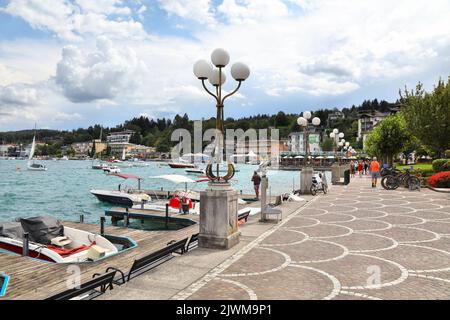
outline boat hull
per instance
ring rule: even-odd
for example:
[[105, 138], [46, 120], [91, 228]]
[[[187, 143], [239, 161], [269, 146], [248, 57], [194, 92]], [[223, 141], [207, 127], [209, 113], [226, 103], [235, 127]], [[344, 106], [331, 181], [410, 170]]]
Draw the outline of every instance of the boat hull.
[[174, 163], [168, 163], [168, 165], [172, 168], [178, 169], [185, 168], [193, 168], [197, 167], [193, 164]]
[[111, 196], [113, 195], [107, 195], [95, 193], [93, 193], [97, 198], [99, 201], [111, 203], [112, 204], [123, 205], [131, 207], [133, 206], [133, 202], [131, 199], [117, 195]]

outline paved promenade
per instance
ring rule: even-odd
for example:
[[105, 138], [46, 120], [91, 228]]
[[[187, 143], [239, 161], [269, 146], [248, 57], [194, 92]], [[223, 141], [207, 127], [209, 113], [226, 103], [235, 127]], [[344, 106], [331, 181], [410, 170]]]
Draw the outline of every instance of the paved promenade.
[[407, 190], [387, 191], [380, 188], [374, 189], [370, 188], [370, 179], [355, 177], [349, 186], [334, 186], [329, 194], [316, 197], [303, 207], [296, 210], [279, 224], [267, 230], [198, 280], [174, 295], [172, 299], [384, 299], [450, 299], [450, 194], [438, 193], [427, 189], [411, 192]]

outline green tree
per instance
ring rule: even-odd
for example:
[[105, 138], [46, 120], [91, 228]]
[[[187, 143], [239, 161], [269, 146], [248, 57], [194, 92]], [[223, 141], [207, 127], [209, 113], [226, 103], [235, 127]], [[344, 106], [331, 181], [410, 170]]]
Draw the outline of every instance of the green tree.
[[325, 137], [322, 142], [321, 145], [322, 150], [325, 151], [333, 151], [334, 149], [334, 143], [335, 145], [334, 139], [332, 139], [329, 137]]
[[401, 113], [397, 113], [397, 114], [389, 116], [379, 123], [369, 135], [366, 142], [366, 152], [372, 156], [376, 156], [392, 165], [394, 156], [403, 151], [405, 146], [410, 142], [411, 136], [406, 128], [406, 123]]
[[408, 130], [419, 139], [422, 144], [437, 152], [443, 158], [446, 149], [450, 148], [450, 76], [446, 84], [443, 80], [440, 80], [431, 93], [426, 92], [421, 83], [417, 84], [415, 91], [409, 91], [405, 88], [404, 92], [400, 91], [402, 111], [406, 121]]

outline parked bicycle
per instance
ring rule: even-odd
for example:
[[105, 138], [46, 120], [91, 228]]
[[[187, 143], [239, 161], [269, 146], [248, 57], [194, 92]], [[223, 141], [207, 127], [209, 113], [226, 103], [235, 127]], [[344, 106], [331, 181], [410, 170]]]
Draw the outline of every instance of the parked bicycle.
[[318, 173], [318, 174], [313, 175], [312, 180], [312, 184], [310, 188], [310, 191], [313, 196], [315, 196], [316, 195], [318, 191], [322, 191], [325, 195], [327, 193], [328, 189], [327, 183], [322, 180], [322, 173]]
[[387, 190], [394, 190], [398, 188], [398, 187], [402, 185], [406, 188], [408, 188], [411, 190], [420, 189], [421, 184], [420, 179], [416, 176], [412, 174], [410, 169], [406, 169], [405, 168], [403, 172], [395, 169], [381, 179], [381, 183], [382, 187]]

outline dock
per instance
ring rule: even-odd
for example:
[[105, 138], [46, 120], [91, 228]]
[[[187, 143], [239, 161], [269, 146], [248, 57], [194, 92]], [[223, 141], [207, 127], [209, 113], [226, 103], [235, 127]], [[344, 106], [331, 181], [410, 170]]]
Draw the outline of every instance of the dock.
[[[41, 300], [68, 289], [66, 283], [70, 283], [73, 278], [73, 269], [67, 267], [77, 265], [80, 269], [80, 273], [81, 283], [89, 281], [95, 273], [104, 273], [108, 267], [114, 267], [128, 273], [135, 259], [145, 256], [166, 246], [167, 243], [172, 240], [180, 240], [199, 232], [199, 226], [196, 224], [179, 230], [169, 231], [147, 231], [128, 228], [122, 228], [111, 226], [105, 226], [105, 233], [107, 234], [131, 238], [139, 245], [135, 248], [122, 252], [114, 256], [95, 262], [67, 264], [58, 264], [45, 262], [27, 257], [1, 252], [0, 253], [0, 271], [10, 276], [10, 280], [6, 294], [1, 300], [32, 300], [36, 299]], [[63, 221], [63, 225], [95, 233], [99, 233], [100, 229], [99, 225], [87, 224], [67, 221]]]

